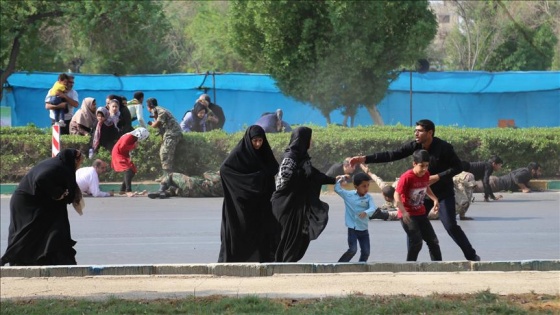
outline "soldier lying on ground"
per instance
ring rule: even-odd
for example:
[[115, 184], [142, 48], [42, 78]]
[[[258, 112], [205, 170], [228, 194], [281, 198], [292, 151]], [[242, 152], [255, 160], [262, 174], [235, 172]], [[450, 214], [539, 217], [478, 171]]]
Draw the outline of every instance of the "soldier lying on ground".
[[198, 176], [190, 176], [180, 173], [170, 173], [160, 181], [160, 188], [158, 192], [152, 192], [148, 194], [148, 198], [155, 199], [159, 198], [163, 199], [175, 196], [180, 197], [222, 197], [224, 195], [220, 176], [218, 172], [205, 172], [202, 177]]

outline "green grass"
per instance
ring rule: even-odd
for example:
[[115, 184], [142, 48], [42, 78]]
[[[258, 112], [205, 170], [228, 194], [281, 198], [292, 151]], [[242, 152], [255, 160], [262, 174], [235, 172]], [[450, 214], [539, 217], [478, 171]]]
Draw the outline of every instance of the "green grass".
[[529, 294], [501, 296], [485, 291], [475, 294], [457, 295], [433, 295], [426, 297], [416, 297], [399, 295], [393, 296], [373, 296], [357, 295], [340, 298], [308, 299], [270, 299], [251, 296], [238, 298], [217, 296], [205, 297], [187, 297], [183, 299], [139, 300], [125, 300], [113, 298], [101, 301], [61, 299], [3, 300], [0, 309], [2, 315], [15, 314], [157, 314], [319, 314], [323, 315], [336, 314], [509, 314], [560, 314], [560, 296]]

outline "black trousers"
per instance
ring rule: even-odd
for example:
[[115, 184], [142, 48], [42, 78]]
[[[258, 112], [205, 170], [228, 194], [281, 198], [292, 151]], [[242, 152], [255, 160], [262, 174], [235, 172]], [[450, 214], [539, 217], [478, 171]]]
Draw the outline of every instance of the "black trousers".
[[124, 180], [121, 185], [121, 191], [130, 192], [132, 191], [131, 186], [132, 179], [135, 175], [135, 173], [131, 170], [133, 169], [129, 169], [124, 172]]

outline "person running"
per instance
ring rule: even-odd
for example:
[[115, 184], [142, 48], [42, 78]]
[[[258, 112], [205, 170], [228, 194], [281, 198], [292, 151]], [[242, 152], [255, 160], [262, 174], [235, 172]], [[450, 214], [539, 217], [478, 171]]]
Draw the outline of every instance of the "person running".
[[400, 218], [402, 226], [407, 235], [407, 261], [416, 261], [422, 246], [423, 239], [429, 247], [430, 256], [432, 261], [442, 261], [442, 256], [437, 236], [426, 214], [426, 209], [424, 205], [424, 200], [426, 195], [433, 201], [434, 205], [433, 209], [437, 214], [439, 207], [439, 201], [430, 188], [429, 183], [430, 174], [428, 170], [430, 158], [428, 151], [424, 150], [418, 150], [413, 153], [413, 167], [401, 175], [398, 182], [394, 196], [398, 210], [398, 217]]
[[348, 262], [353, 258], [357, 251], [357, 243], [359, 243], [360, 249], [360, 253], [359, 262], [366, 262], [370, 254], [370, 241], [368, 229], [368, 217], [372, 215], [375, 209], [375, 204], [372, 197], [368, 194], [371, 177], [364, 173], [359, 173], [353, 176], [353, 182], [355, 190], [349, 191], [345, 190], [341, 187], [341, 183], [345, 181], [347, 175], [340, 175], [337, 179], [334, 189], [337, 194], [344, 200], [345, 208], [345, 223], [348, 229], [347, 241], [348, 243], [348, 249], [340, 258], [337, 262]]
[[311, 240], [317, 239], [327, 225], [329, 205], [319, 199], [322, 184], [335, 184], [335, 178], [327, 176], [312, 166], [308, 152], [312, 142], [312, 129], [307, 127], [298, 127], [292, 132], [290, 142], [285, 151], [276, 180], [276, 190], [272, 196], [272, 209], [275, 217], [281, 225], [281, 236], [279, 245], [276, 251], [275, 258], [276, 262], [297, 262], [304, 256]]

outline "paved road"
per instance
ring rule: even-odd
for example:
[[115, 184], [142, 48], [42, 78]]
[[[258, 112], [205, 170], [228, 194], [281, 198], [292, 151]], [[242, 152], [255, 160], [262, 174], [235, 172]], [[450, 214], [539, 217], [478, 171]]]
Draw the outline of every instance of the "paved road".
[[[70, 216], [73, 238], [78, 242], [76, 246], [78, 263], [88, 265], [182, 263], [216, 263], [219, 249], [219, 236], [222, 198], [175, 198], [164, 200], [152, 200], [145, 197], [130, 198], [122, 197], [108, 198], [87, 198], [84, 215], [80, 216], [70, 209]], [[505, 200], [490, 203], [474, 202], [468, 213], [475, 221], [460, 221], [461, 226], [484, 261], [494, 261], [545, 259], [560, 259], [560, 192], [545, 192], [526, 194], [504, 194]], [[342, 200], [337, 195], [325, 195], [321, 198], [331, 205], [330, 222], [320, 238], [313, 242], [301, 262], [336, 262], [346, 248], [346, 229], [344, 225]], [[380, 262], [403, 262], [406, 255], [405, 234], [399, 222], [385, 222], [377, 220], [370, 221], [371, 253], [369, 261]], [[440, 240], [444, 261], [464, 260], [462, 253], [447, 234], [439, 221], [432, 221]], [[4, 252], [6, 247], [9, 221], [9, 196], [1, 196], [0, 201], [1, 209], [0, 220], [0, 252]], [[425, 247], [420, 254], [418, 261], [430, 261]], [[381, 205], [381, 194], [373, 194], [375, 201]], [[477, 201], [482, 199], [481, 194], [475, 194]]]

